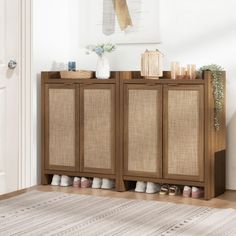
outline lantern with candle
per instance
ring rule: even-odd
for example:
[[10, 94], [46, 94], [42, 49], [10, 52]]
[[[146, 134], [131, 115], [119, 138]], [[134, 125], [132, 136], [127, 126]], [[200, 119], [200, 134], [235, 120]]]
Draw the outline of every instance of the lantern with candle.
[[158, 79], [163, 76], [163, 55], [159, 50], [153, 51], [146, 50], [142, 55], [141, 58], [141, 76], [144, 76], [145, 79]]

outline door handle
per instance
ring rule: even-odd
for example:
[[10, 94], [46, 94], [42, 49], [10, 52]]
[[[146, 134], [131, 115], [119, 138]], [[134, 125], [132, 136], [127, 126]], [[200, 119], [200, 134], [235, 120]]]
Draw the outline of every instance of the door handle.
[[12, 70], [16, 68], [17, 64], [18, 63], [14, 60], [10, 60], [8, 63], [8, 68]]

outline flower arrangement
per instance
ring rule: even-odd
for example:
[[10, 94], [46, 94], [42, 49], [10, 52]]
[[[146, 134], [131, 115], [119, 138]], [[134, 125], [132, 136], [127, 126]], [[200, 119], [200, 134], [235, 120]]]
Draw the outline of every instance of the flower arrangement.
[[110, 53], [114, 51], [116, 49], [116, 45], [111, 43], [106, 43], [104, 44], [93, 45], [89, 45], [85, 48], [87, 49], [87, 54], [90, 54], [90, 52], [95, 52], [98, 56], [102, 57], [106, 52]]

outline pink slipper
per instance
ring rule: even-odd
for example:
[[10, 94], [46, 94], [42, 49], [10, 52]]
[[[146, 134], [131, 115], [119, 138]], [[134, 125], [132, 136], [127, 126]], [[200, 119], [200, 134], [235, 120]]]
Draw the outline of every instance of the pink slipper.
[[191, 187], [187, 186], [184, 186], [183, 193], [183, 197], [187, 197], [187, 198], [191, 197]]
[[81, 186], [81, 181], [79, 177], [74, 177], [73, 183], [73, 187], [76, 187], [80, 188]]
[[81, 179], [81, 188], [90, 188], [92, 185], [92, 181], [90, 179], [83, 177]]
[[192, 187], [192, 198], [199, 199], [197, 198], [202, 198], [204, 194], [204, 192], [202, 188], [194, 187]]

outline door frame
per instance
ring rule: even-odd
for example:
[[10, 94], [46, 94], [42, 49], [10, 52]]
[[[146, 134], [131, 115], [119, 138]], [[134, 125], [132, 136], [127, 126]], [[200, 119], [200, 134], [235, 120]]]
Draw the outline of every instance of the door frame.
[[21, 32], [19, 43], [20, 50], [19, 59], [18, 65], [20, 66], [19, 71], [19, 102], [20, 100], [19, 109], [19, 152], [18, 161], [19, 165], [18, 170], [18, 189], [26, 188], [37, 184], [37, 141], [36, 137], [37, 125], [37, 105], [36, 96], [37, 92], [36, 87], [36, 80], [33, 79], [32, 60], [32, 4], [31, 0], [20, 0], [19, 21]]

